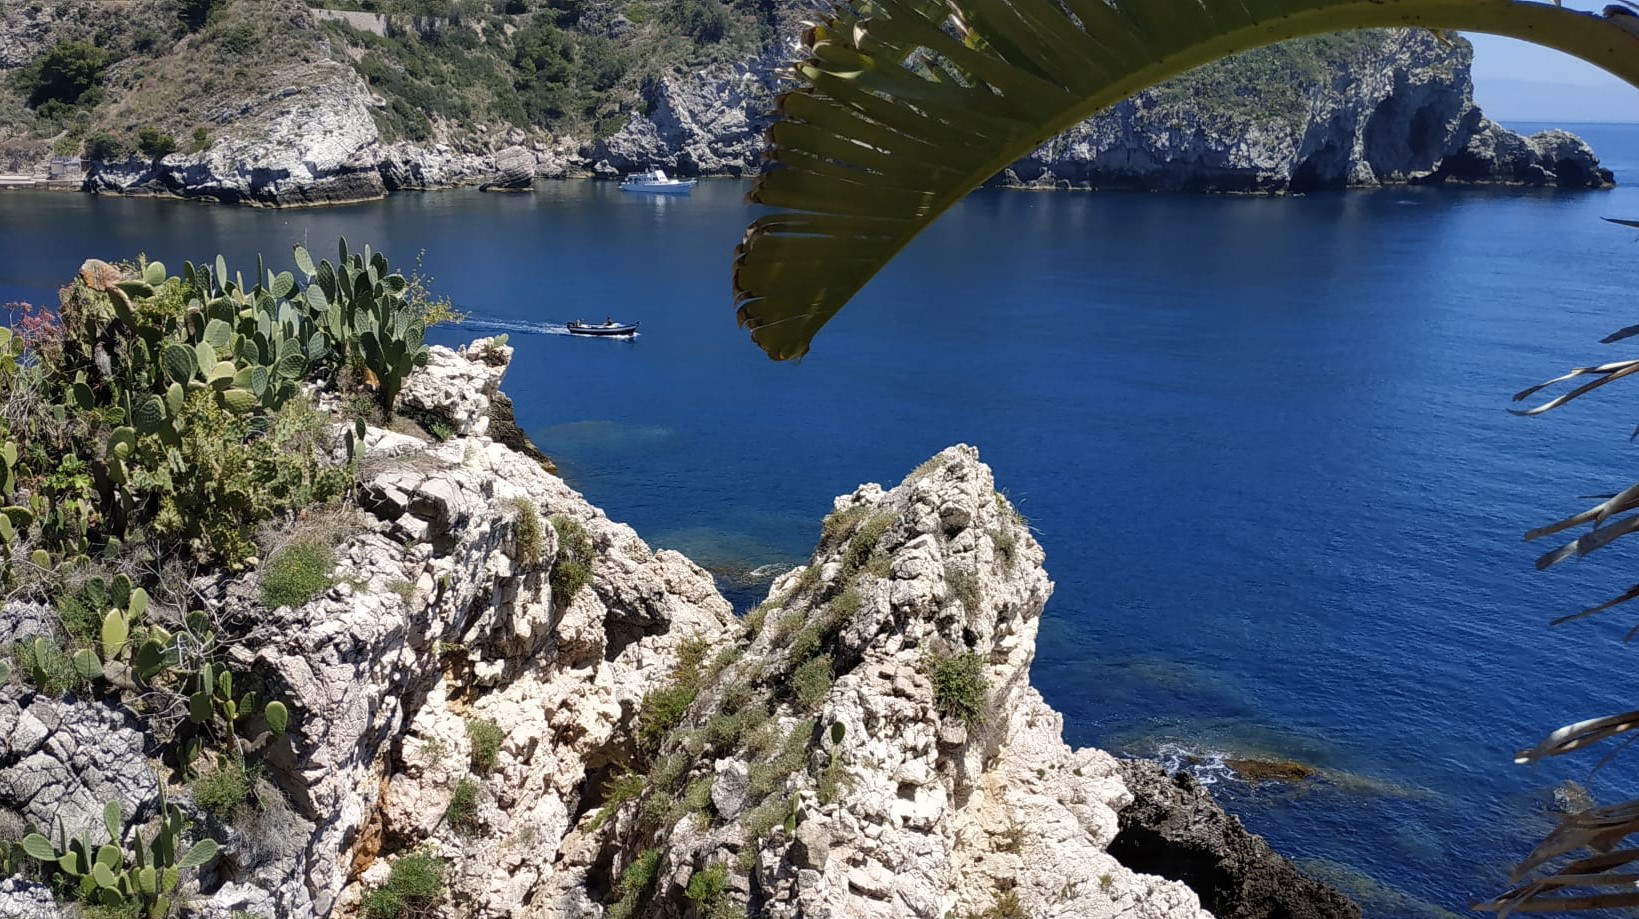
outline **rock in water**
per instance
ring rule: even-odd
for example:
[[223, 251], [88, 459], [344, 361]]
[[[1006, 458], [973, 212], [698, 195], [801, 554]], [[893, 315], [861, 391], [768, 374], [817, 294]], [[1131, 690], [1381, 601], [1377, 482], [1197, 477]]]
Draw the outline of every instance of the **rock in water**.
[[1333, 888], [1302, 873], [1215, 803], [1209, 792], [1184, 771], [1171, 776], [1155, 762], [1122, 759], [1118, 770], [1132, 800], [1120, 813], [1120, 828], [1108, 851], [1133, 870], [1184, 882], [1201, 897], [1202, 906], [1221, 919], [1360, 919], [1361, 909]]
[[520, 146], [512, 146], [500, 151], [494, 155], [493, 161], [496, 172], [495, 177], [480, 186], [482, 190], [493, 191], [527, 191], [532, 187], [536, 172], [536, 158], [530, 151]]

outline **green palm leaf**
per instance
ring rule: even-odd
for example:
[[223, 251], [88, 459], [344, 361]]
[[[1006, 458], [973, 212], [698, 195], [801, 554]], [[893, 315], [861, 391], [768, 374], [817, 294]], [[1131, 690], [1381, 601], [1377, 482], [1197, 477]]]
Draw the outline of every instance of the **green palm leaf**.
[[1532, 41], [1588, 60], [1639, 86], [1639, 18], [1622, 6], [1597, 15], [1525, 0], [863, 0], [851, 0], [805, 34], [808, 57], [794, 67], [804, 86], [781, 97], [769, 136], [771, 168], [757, 182], [750, 200], [786, 210], [753, 221], [736, 252], [733, 285], [740, 323], [773, 359], [801, 357], [820, 328], [917, 234], [957, 201], [1020, 157], [1078, 122], [1152, 85], [1227, 55], [1296, 37], [1358, 28], [1419, 27], [1487, 32]]

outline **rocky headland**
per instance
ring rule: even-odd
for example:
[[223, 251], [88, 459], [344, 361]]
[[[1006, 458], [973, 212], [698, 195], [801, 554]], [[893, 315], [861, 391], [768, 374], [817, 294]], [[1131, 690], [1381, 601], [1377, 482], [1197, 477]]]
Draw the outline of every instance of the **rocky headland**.
[[[57, 0], [9, 5], [0, 14], [0, 79], [25, 71], [61, 41], [90, 40], [115, 51], [101, 84], [66, 108], [32, 107], [16, 88], [1, 92], [0, 172], [47, 174], [51, 156], [89, 151], [82, 186], [92, 192], [163, 195], [254, 205], [293, 206], [361, 201], [401, 190], [451, 187], [526, 188], [538, 177], [613, 176], [656, 165], [685, 175], [755, 175], [781, 68], [795, 56], [804, 7], [794, 0], [752, 6], [695, 0], [677, 5], [687, 18], [665, 23], [636, 0], [584, 0], [561, 8], [529, 0], [455, 18], [313, 10], [295, 0], [216, 0], [207, 23], [192, 31], [144, 23], [175, 24], [180, 0]], [[1472, 100], [1472, 47], [1462, 37], [1392, 29], [1313, 39], [1242, 54], [1151, 90], [1087, 121], [1000, 173], [994, 184], [1025, 188], [1150, 189], [1269, 193], [1406, 183], [1605, 187], [1615, 181], [1586, 143], [1561, 130], [1524, 137], [1488, 120]], [[144, 128], [179, 141], [161, 156], [136, 141]], [[275, 35], [278, 55], [256, 54]]]
[[[296, 522], [333, 543], [334, 571], [310, 601], [268, 607], [268, 567], [197, 574], [181, 590], [232, 638], [224, 664], [289, 712], [261, 749], [249, 800], [226, 810], [205, 800], [200, 779], [182, 785], [162, 735], [171, 716], [113, 683], [54, 693], [16, 671], [0, 688], [0, 842], [32, 829], [105, 843], [108, 802], [134, 827], [178, 807], [188, 836], [219, 841], [213, 857], [184, 875], [175, 900], [183, 914], [236, 919], [247, 916], [688, 917], [1226, 917], [1358, 918], [1357, 907], [1271, 851], [1189, 780], [1062, 741], [1062, 720], [1029, 683], [1039, 619], [1052, 590], [1041, 549], [972, 447], [949, 447], [889, 489], [867, 484], [838, 499], [809, 564], [776, 578], [763, 605], [737, 617], [705, 571], [675, 551], [655, 551], [524, 452], [499, 386], [513, 350], [498, 339], [454, 351], [435, 347], [403, 387], [401, 420], [386, 426], [336, 425], [334, 458], [354, 457], [357, 499], [337, 517]], [[13, 847], [0, 888], [0, 917], [66, 916], [33, 863]], [[52, 606], [14, 600], [0, 610], [0, 647], [67, 638]], [[412, 889], [405, 878], [431, 864], [437, 884]], [[319, 394], [319, 408], [344, 412], [336, 397]], [[170, 622], [158, 599], [144, 617]]]

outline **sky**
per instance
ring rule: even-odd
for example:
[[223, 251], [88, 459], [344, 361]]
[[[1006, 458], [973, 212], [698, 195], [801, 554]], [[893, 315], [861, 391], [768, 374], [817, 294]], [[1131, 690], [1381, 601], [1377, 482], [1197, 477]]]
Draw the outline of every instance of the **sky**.
[[[1488, 116], [1499, 121], [1576, 122], [1639, 122], [1639, 90], [1602, 70], [1563, 53], [1511, 39], [1469, 33], [1476, 51], [1473, 69], [1476, 100]], [[1565, 5], [1589, 9], [1593, 4], [1572, 0]]]

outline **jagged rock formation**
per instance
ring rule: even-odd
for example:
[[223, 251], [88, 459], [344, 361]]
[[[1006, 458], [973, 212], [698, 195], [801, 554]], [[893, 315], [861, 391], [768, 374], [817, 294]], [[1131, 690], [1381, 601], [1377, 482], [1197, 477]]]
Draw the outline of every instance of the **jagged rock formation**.
[[[59, 40], [88, 38], [133, 55], [111, 69], [109, 100], [96, 107], [96, 124], [129, 134], [153, 119], [183, 140], [191, 126], [208, 130], [208, 147], [153, 159], [132, 154], [90, 163], [85, 187], [91, 191], [184, 196], [233, 203], [291, 206], [358, 201], [405, 189], [475, 186], [504, 190], [526, 189], [536, 177], [607, 175], [657, 166], [687, 175], [745, 175], [757, 173], [780, 68], [792, 61], [806, 6], [798, 0], [781, 0], [740, 15], [738, 44], [701, 43], [681, 62], [638, 76], [651, 62], [630, 62], [626, 77], [597, 91], [583, 107], [598, 112], [596, 127], [579, 122], [496, 123], [497, 115], [422, 113], [427, 101], [383, 74], [381, 34], [396, 29], [453, 37], [488, 55], [502, 85], [514, 76], [510, 42], [527, 16], [456, 21], [365, 16], [369, 29], [345, 30], [350, 19], [291, 0], [260, 0], [251, 14], [229, 8], [281, 36], [279, 54], [250, 55], [262, 69], [228, 92], [190, 93], [187, 78], [225, 84], [219, 72], [247, 57], [221, 51], [239, 20], [176, 39], [168, 50], [145, 48], [131, 23], [174, 20], [174, 0], [132, 0], [118, 11], [88, 0], [9, 5], [0, 15], [0, 75], [14, 73]], [[995, 184], [1033, 188], [1117, 188], [1264, 192], [1416, 182], [1489, 183], [1601, 188], [1614, 180], [1587, 145], [1562, 131], [1524, 138], [1487, 120], [1473, 102], [1468, 42], [1414, 30], [1388, 30], [1300, 41], [1223, 61], [1131, 99], [1065, 133], [998, 175]], [[53, 145], [76, 144], [60, 124], [37, 118], [0, 90], [0, 171], [41, 171]], [[591, 42], [626, 45], [639, 33], [626, 0], [583, 0], [570, 33]], [[427, 136], [406, 141], [394, 119], [430, 120]]]
[[1120, 775], [1133, 800], [1120, 814], [1120, 827], [1109, 852], [1134, 869], [1183, 882], [1199, 895], [1204, 906], [1220, 919], [1359, 919], [1360, 908], [1334, 889], [1301, 873], [1291, 864], [1275, 856], [1265, 841], [1245, 830], [1238, 819], [1216, 806], [1209, 792], [1184, 771], [1172, 776], [1154, 762], [1124, 759], [1119, 763]]
[[[1128, 796], [1113, 758], [1096, 750], [1071, 751], [1061, 739], [1062, 721], [1027, 682], [1039, 616], [1051, 591], [1038, 546], [970, 447], [954, 447], [936, 456], [891, 492], [870, 484], [839, 500], [812, 563], [777, 580], [745, 653], [706, 681], [689, 715], [660, 747], [644, 794], [573, 848], [589, 875], [606, 860], [623, 869], [650, 852], [662, 852], [650, 901], [640, 915], [668, 915], [686, 905], [688, 881], [713, 865], [742, 865], [723, 897], [753, 914], [777, 917], [938, 917], [980, 915], [1005, 902], [1032, 916], [1203, 917], [1196, 895], [1183, 886], [1133, 872], [1106, 851]], [[671, 795], [670, 783], [711, 788], [711, 807], [649, 821], [649, 801]], [[970, 667], [970, 718], [953, 713], [949, 670]], [[571, 875], [556, 915], [575, 915], [585, 882]], [[692, 762], [671, 782], [656, 777], [680, 759]]]
[[[970, 917], [1014, 904], [1036, 917], [1207, 917], [1194, 890], [1119, 855], [1134, 819], [1159, 826], [1195, 818], [1240, 829], [1205, 797], [1170, 803], [1124, 777], [1124, 765], [1101, 751], [1068, 749], [1059, 718], [1027, 682], [1039, 616], [1051, 590], [1041, 550], [971, 447], [950, 447], [889, 491], [868, 484], [839, 500], [811, 564], [778, 579], [760, 610], [738, 622], [705, 571], [674, 551], [654, 551], [524, 454], [488, 436], [511, 348], [494, 339], [435, 353], [403, 392], [414, 411], [459, 433], [442, 442], [373, 427], [362, 438], [358, 516], [324, 524], [340, 530], [334, 586], [301, 607], [261, 608], [255, 574], [203, 576], [191, 586], [216, 620], [253, 624], [253, 636], [230, 647], [233, 664], [291, 707], [291, 730], [262, 754], [268, 768], [259, 808], [223, 823], [171, 788], [201, 832], [222, 841], [221, 855], [184, 894], [196, 916], [348, 917], [408, 852], [428, 853], [446, 864], [436, 915], [487, 917], [719, 916]], [[15, 679], [0, 689], [0, 830], [59, 819], [70, 832], [97, 825], [99, 801], [119, 800], [128, 815], [152, 813], [166, 767], [149, 763], [155, 744], [112, 702], [49, 698]], [[1299, 875], [1245, 832], [1229, 839], [1224, 871], [1245, 873], [1244, 888]], [[1326, 888], [1291, 885], [1280, 903], [1316, 902], [1310, 911], [1223, 914], [1348, 918], [1356, 914]], [[54, 916], [39, 887], [17, 879], [0, 882], [0, 916]], [[17, 638], [54, 626], [37, 608], [14, 603], [0, 618], [0, 633]], [[1166, 837], [1145, 843], [1146, 857], [1178, 849], [1194, 859], [1202, 843]]]
[[1271, 192], [1397, 184], [1480, 183], [1604, 187], [1615, 181], [1585, 142], [1561, 130], [1523, 137], [1485, 118], [1472, 97], [1472, 46], [1462, 38], [1449, 39], [1420, 29], [1353, 33], [1295, 42], [1222, 61], [1130, 99], [1068, 131], [1003, 172], [994, 183], [1016, 187]]

